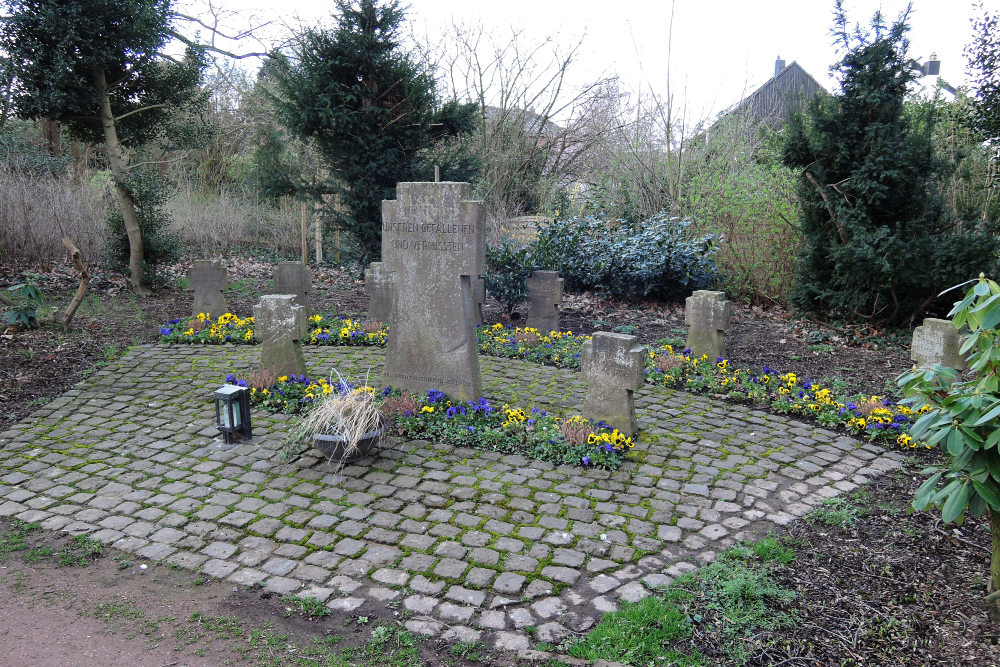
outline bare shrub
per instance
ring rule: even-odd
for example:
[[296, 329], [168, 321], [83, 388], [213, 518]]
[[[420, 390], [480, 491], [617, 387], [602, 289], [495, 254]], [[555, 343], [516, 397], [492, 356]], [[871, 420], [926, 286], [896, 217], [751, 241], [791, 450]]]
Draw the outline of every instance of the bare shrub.
[[559, 430], [569, 443], [574, 446], [578, 446], [586, 443], [588, 438], [594, 431], [594, 426], [590, 421], [582, 417], [576, 416], [560, 423]]
[[290, 200], [284, 201], [276, 208], [266, 203], [253, 201], [225, 188], [218, 194], [204, 194], [188, 184], [182, 184], [168, 203], [167, 208], [172, 220], [170, 229], [180, 237], [185, 247], [207, 256], [243, 249], [263, 250], [280, 255], [298, 254], [300, 247], [300, 205]]
[[657, 369], [662, 372], [666, 372], [674, 369], [683, 367], [685, 363], [684, 357], [674, 355], [664, 354], [656, 356], [655, 364]]
[[247, 380], [248, 385], [253, 389], [259, 390], [264, 389], [269, 389], [277, 382], [277, 373], [265, 368], [260, 368], [251, 371], [248, 375]]
[[385, 416], [391, 420], [416, 413], [417, 403], [414, 397], [409, 392], [405, 392], [401, 395], [387, 397], [382, 404], [382, 411]]
[[68, 256], [61, 242], [63, 235], [71, 238], [80, 250], [85, 261], [89, 263], [98, 261], [102, 253], [105, 233], [105, 214], [109, 199], [107, 184], [99, 179], [76, 180], [69, 176], [39, 175], [0, 168], [0, 250], [4, 262], [22, 266], [60, 261]]

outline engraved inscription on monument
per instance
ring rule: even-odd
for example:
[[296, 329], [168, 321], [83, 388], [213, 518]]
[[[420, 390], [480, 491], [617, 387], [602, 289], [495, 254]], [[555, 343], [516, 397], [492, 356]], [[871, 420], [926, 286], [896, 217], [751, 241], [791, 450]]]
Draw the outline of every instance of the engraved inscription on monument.
[[476, 305], [476, 282], [485, 269], [484, 216], [482, 203], [468, 200], [471, 191], [468, 183], [398, 183], [396, 200], [383, 202], [382, 248], [382, 270], [392, 274], [393, 295], [390, 317], [390, 330], [384, 378], [387, 383], [415, 392], [437, 389], [461, 400], [476, 400], [482, 391], [474, 317]]

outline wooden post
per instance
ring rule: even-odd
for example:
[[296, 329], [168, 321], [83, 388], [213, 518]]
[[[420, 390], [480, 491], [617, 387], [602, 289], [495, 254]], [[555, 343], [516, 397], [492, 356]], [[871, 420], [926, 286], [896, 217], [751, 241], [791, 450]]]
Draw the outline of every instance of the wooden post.
[[301, 252], [303, 265], [308, 263], [308, 256], [307, 237], [306, 232], [307, 228], [306, 221], [306, 203], [302, 201], [301, 206]]
[[318, 212], [314, 210], [313, 217], [314, 217], [315, 245], [315, 260], [317, 264], [321, 263], [323, 260], [323, 251], [322, 247], [323, 243], [322, 216], [318, 214]]

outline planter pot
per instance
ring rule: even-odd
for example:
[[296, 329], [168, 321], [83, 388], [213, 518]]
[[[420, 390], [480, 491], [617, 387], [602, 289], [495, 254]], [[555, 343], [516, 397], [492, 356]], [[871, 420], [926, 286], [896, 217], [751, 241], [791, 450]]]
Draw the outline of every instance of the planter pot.
[[351, 463], [366, 457], [375, 451], [383, 436], [389, 430], [384, 427], [365, 434], [360, 439], [355, 450], [348, 455], [344, 455], [348, 439], [341, 435], [317, 434], [313, 435], [313, 444], [318, 449], [330, 460]]

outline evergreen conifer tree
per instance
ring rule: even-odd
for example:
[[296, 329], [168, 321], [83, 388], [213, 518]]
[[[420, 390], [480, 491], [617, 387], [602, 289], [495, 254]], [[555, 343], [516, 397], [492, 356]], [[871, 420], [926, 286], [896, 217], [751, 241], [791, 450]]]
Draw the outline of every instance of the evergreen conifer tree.
[[798, 188], [805, 241], [794, 302], [812, 312], [829, 312], [878, 324], [903, 324], [930, 308], [941, 290], [994, 267], [997, 242], [974, 222], [950, 220], [935, 189], [938, 173], [931, 142], [932, 122], [913, 123], [903, 110], [908, 84], [916, 77], [917, 65], [907, 54], [908, 10], [888, 27], [880, 13], [874, 14], [869, 31], [859, 26], [850, 31], [842, 4], [837, 0], [833, 33], [845, 52], [834, 68], [841, 85], [840, 94], [814, 97], [805, 113], [794, 117], [788, 126], [783, 158], [786, 165], [800, 172]]

